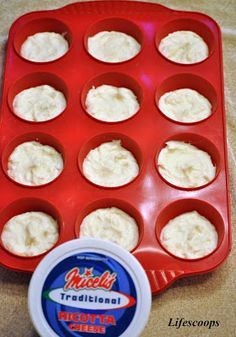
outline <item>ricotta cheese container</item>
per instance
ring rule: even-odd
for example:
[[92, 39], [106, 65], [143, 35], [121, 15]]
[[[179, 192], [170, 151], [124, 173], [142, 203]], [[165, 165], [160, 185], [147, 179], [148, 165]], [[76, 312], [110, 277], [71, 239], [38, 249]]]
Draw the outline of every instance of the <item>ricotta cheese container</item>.
[[151, 307], [151, 291], [148, 279], [144, 270], [136, 258], [118, 245], [98, 239], [77, 239], [65, 243], [59, 246], [52, 251], [40, 262], [33, 275], [29, 286], [28, 301], [29, 312], [33, 323], [40, 336], [45, 337], [60, 337], [101, 335], [107, 337], [135, 337], [140, 336], [147, 322]]

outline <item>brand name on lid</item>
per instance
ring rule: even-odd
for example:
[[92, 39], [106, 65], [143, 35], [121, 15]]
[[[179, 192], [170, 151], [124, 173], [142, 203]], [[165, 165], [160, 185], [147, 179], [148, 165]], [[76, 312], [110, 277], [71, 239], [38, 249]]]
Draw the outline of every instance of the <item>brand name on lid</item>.
[[98, 289], [111, 290], [112, 287], [115, 282], [117, 277], [117, 273], [112, 273], [109, 271], [105, 271], [99, 276], [95, 276], [93, 273], [93, 268], [85, 268], [84, 272], [82, 273], [78, 267], [75, 267], [68, 272], [65, 277], [65, 282], [64, 289], [65, 291], [69, 290], [73, 290], [78, 291], [82, 289]]
[[134, 318], [137, 311], [137, 293], [134, 281], [129, 272], [120, 262], [109, 256], [102, 254], [94, 253], [89, 251], [67, 257], [60, 261], [49, 273], [44, 283], [42, 294], [42, 305], [44, 314], [51, 328], [56, 332], [57, 336], [61, 336], [62, 330], [64, 335], [69, 336], [91, 334], [98, 335], [102, 335], [106, 337], [114, 337], [114, 334], [118, 336], [124, 334]]

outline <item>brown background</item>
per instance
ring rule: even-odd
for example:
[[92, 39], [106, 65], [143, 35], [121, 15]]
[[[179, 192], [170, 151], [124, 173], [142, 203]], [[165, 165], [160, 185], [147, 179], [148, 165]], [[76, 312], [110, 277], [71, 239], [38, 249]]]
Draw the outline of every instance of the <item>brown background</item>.
[[[189, 337], [236, 337], [236, 289], [235, 280], [236, 272], [235, 253], [234, 249], [226, 262], [217, 270], [209, 274], [179, 280], [169, 289], [154, 299], [150, 319], [142, 337]], [[236, 165], [235, 151], [236, 147], [236, 70], [236, 0], [210, 0], [200, 1], [163, 0], [149, 2], [158, 2], [174, 9], [204, 12], [214, 18], [222, 27], [223, 39], [226, 107], [228, 148], [230, 177], [230, 185], [232, 204], [232, 225], [235, 226], [236, 184], [236, 177], [235, 173]], [[27, 310], [27, 290], [30, 276], [25, 274], [12, 272], [0, 267], [0, 337], [38, 337], [30, 321]], [[35, 10], [53, 9], [75, 1], [58, 0], [50, 1], [43, 0], [39, 1], [33, 0], [0, 0], [0, 73], [2, 78], [2, 70], [4, 62], [7, 37], [8, 31], [14, 20], [24, 13]], [[189, 320], [220, 320], [220, 327], [211, 329], [194, 327], [183, 327], [178, 330], [173, 327], [167, 327], [170, 317], [174, 319], [182, 317]]]

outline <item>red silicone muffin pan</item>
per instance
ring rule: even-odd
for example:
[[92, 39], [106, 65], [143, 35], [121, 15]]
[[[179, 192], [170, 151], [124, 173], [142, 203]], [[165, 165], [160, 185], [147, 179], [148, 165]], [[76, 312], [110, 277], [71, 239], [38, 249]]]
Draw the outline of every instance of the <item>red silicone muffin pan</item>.
[[[229, 253], [231, 244], [227, 172], [227, 151], [225, 133], [221, 35], [219, 27], [209, 16], [199, 13], [170, 10], [160, 5], [128, 1], [99, 1], [72, 4], [60, 9], [30, 13], [19, 18], [12, 26], [9, 35], [5, 69], [1, 115], [1, 159], [0, 230], [10, 217], [23, 212], [33, 210], [45, 211], [57, 219], [60, 227], [60, 237], [57, 245], [65, 241], [78, 237], [81, 220], [91, 211], [101, 207], [117, 206], [135, 218], [139, 226], [140, 238], [138, 245], [132, 252], [142, 264], [148, 275], [154, 294], [164, 289], [178, 278], [211, 271], [223, 262]], [[172, 186], [159, 175], [156, 163], [156, 158], [166, 141], [171, 139], [187, 141], [209, 153], [217, 169], [216, 178], [210, 183], [198, 189], [182, 189]], [[180, 259], [168, 253], [159, 241], [161, 228], [172, 218], [180, 214], [195, 209], [214, 224], [218, 232], [219, 238], [217, 249], [206, 257], [195, 260]], [[42, 143], [54, 146], [63, 156], [65, 165], [62, 173], [55, 181], [40, 187], [27, 187], [16, 183], [8, 178], [6, 170], [9, 155], [15, 146], [27, 140], [38, 140]], [[88, 151], [102, 143], [114, 139], [121, 139], [123, 146], [132, 151], [140, 166], [139, 176], [127, 185], [115, 188], [103, 188], [90, 183], [81, 173], [81, 164]], [[92, 85], [108, 84], [130, 88], [135, 92], [140, 103], [140, 110], [135, 116], [123, 122], [109, 123], [97, 121], [85, 112], [85, 100], [87, 92]], [[48, 84], [63, 92], [67, 100], [67, 107], [61, 115], [50, 121], [39, 123], [27, 122], [17, 117], [12, 110], [12, 102], [15, 95], [21, 90], [41, 84]], [[191, 88], [198, 91], [210, 100], [213, 108], [212, 116], [203, 121], [192, 124], [185, 124], [172, 121], [162, 114], [157, 107], [156, 102], [162, 93], [179, 88]], [[142, 46], [140, 53], [130, 60], [115, 64], [101, 62], [89, 55], [86, 48], [88, 37], [102, 30], [114, 30], [126, 33], [136, 38]], [[209, 57], [200, 63], [189, 65], [182, 65], [169, 61], [158, 52], [157, 47], [163, 37], [176, 30], [190, 30], [199, 34], [209, 46]], [[33, 63], [22, 58], [19, 53], [20, 47], [27, 36], [44, 31], [63, 33], [70, 46], [69, 51], [60, 59], [46, 63]], [[32, 272], [43, 256], [28, 258], [16, 256], [8, 252], [0, 245], [1, 264], [15, 270]]]

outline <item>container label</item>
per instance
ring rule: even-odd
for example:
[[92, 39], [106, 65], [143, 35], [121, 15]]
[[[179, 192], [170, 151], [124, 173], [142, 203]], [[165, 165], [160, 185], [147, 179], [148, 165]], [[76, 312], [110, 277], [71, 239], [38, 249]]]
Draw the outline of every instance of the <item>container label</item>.
[[133, 281], [129, 273], [119, 262], [112, 258], [102, 254], [90, 253], [81, 253], [68, 257], [55, 266], [48, 275], [43, 287], [42, 298], [42, 307], [45, 318], [50, 326], [58, 336], [63, 337], [71, 336], [92, 337], [96, 334], [108, 337], [113, 337], [120, 336], [128, 327], [132, 321], [136, 312], [137, 304], [137, 292]]

